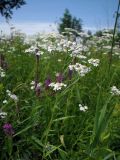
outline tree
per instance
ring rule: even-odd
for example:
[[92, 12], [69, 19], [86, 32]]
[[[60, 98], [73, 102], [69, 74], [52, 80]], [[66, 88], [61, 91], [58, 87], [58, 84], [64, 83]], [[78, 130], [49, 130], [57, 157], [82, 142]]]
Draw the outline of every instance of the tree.
[[92, 36], [92, 31], [90, 30], [88, 30], [87, 33], [89, 36]]
[[65, 11], [63, 17], [59, 20], [61, 20], [61, 23], [60, 23], [58, 28], [59, 32], [60, 33], [61, 33], [65, 32], [65, 28], [70, 28], [75, 30], [79, 32], [83, 31], [82, 30], [82, 20], [79, 18], [78, 20], [76, 17], [72, 17], [72, 16], [68, 9], [65, 9]]
[[96, 30], [95, 36], [100, 37], [102, 37], [102, 32], [103, 31], [99, 30], [97, 32]]
[[72, 27], [70, 28], [77, 30], [75, 31], [79, 31], [79, 33], [82, 29], [81, 20], [80, 18], [78, 19], [75, 17], [73, 17], [72, 22]]
[[26, 4], [25, 0], [0, 0], [0, 14], [7, 19], [8, 19], [12, 17], [13, 11], [11, 10], [16, 9], [17, 9], [21, 7], [22, 5]]

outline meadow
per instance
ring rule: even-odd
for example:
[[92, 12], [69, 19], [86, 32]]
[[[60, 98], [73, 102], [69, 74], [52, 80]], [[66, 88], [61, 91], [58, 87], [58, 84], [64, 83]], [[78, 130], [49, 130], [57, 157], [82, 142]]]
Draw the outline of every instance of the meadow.
[[67, 37], [58, 34], [38, 35], [32, 39], [25, 39], [22, 35], [14, 34], [13, 37], [9, 38], [2, 37], [0, 43], [0, 130], [0, 160], [120, 160], [120, 78], [120, 49], [117, 43], [113, 49], [112, 60], [110, 55], [112, 34], [108, 31], [103, 30], [102, 36], [99, 36], [83, 34], [76, 40], [71, 36]]

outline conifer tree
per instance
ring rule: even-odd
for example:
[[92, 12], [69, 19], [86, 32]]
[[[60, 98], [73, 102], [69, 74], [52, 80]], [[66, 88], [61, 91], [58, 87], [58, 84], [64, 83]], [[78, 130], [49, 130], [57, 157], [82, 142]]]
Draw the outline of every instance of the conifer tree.
[[70, 28], [75, 30], [79, 32], [83, 31], [82, 30], [82, 20], [79, 18], [78, 20], [77, 18], [72, 16], [68, 9], [65, 9], [65, 11], [63, 17], [60, 19], [61, 21], [58, 28], [59, 32], [60, 33], [61, 33], [65, 32], [65, 28]]

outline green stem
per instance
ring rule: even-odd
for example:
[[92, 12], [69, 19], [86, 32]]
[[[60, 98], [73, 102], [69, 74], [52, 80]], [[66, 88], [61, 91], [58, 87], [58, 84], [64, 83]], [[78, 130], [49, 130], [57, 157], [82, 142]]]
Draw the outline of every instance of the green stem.
[[117, 25], [117, 23], [119, 15], [120, 1], [120, 0], [119, 0], [118, 4], [118, 8], [117, 9], [115, 22], [114, 27], [113, 33], [112, 42], [111, 49], [109, 55], [109, 70], [112, 62], [112, 58], [113, 50], [115, 43], [115, 36]]

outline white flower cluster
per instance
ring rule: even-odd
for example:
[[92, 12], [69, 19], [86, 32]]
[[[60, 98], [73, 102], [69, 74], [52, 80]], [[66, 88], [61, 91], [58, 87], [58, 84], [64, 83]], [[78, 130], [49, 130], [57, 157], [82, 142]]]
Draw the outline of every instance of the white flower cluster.
[[0, 77], [5, 77], [5, 73], [3, 69], [0, 67]]
[[0, 111], [0, 118], [4, 119], [5, 117], [6, 119], [7, 113], [5, 112]]
[[[69, 51], [76, 55], [78, 53], [82, 51], [87, 51], [88, 49], [88, 47], [87, 46], [83, 46], [82, 42], [81, 44], [82, 40], [82, 36], [77, 39], [76, 38], [76, 42], [74, 42], [74, 38], [72, 38], [73, 36], [69, 39], [65, 36], [58, 34], [50, 34], [46, 35], [43, 36], [41, 34], [39, 37], [39, 42], [36, 43], [38, 43], [37, 46], [43, 49], [48, 51], [50, 53], [53, 51], [63, 52], [61, 51], [67, 52]], [[51, 40], [54, 39], [54, 41]]]
[[88, 64], [89, 63], [96, 67], [99, 65], [100, 61], [99, 59], [94, 59], [92, 58], [88, 60]]
[[[105, 53], [103, 52], [108, 52], [111, 47], [112, 46], [108, 45], [111, 40], [112, 33], [111, 35], [110, 30], [106, 32], [107, 31], [102, 31], [100, 37], [94, 35], [94, 36], [86, 41], [84, 45], [83, 41], [84, 43], [84, 37], [88, 37], [89, 35], [85, 33], [78, 33], [75, 31], [73, 31], [80, 35], [79, 37], [75, 37], [70, 30], [72, 30], [67, 28], [66, 32], [70, 34], [69, 40], [66, 36], [61, 35], [57, 33], [47, 34], [40, 34], [36, 36], [32, 37], [30, 37], [29, 42], [29, 44], [33, 47], [31, 47], [25, 51], [28, 52], [30, 52], [34, 50], [35, 52], [35, 48], [38, 47], [49, 52], [49, 53], [56, 52], [54, 53], [63, 52], [69, 52], [71, 53], [70, 56], [75, 57], [77, 57], [81, 59], [85, 59], [85, 57], [80, 55], [81, 53], [86, 52], [87, 56], [88, 55], [90, 54], [89, 49], [93, 48], [94, 45], [94, 51], [102, 51], [103, 55]], [[115, 52], [119, 52], [119, 45], [117, 45], [116, 48], [116, 50], [114, 46]], [[74, 41], [75, 40], [77, 41]]]
[[88, 107], [86, 106], [82, 106], [80, 103], [79, 106], [80, 111], [86, 112], [84, 111], [88, 110]]
[[[33, 81], [29, 84], [31, 84], [31, 90], [35, 89], [35, 81]], [[36, 88], [38, 88], [42, 86], [42, 83], [37, 83]]]
[[61, 87], [66, 87], [67, 85], [66, 84], [57, 82], [58, 83], [53, 82], [48, 85], [53, 88], [54, 91], [61, 90], [63, 88]]
[[88, 67], [84, 65], [77, 63], [74, 65], [70, 65], [68, 66], [70, 70], [74, 70], [73, 69], [78, 72], [80, 76], [86, 76], [84, 75], [91, 71], [90, 67]]
[[24, 53], [34, 53], [37, 48], [38, 47], [32, 46], [24, 51], [26, 52]]
[[6, 91], [9, 97], [16, 102], [18, 101], [18, 97], [14, 94], [10, 93], [12, 92], [8, 90]]
[[80, 59], [86, 59], [87, 57], [79, 53], [80, 54], [73, 54], [73, 53], [69, 55], [72, 57], [76, 57]]
[[120, 91], [116, 86], [112, 86], [111, 89], [111, 94], [113, 95], [120, 96]]
[[43, 55], [45, 53], [43, 51], [39, 51], [35, 54], [38, 56]]
[[[31, 46], [31, 47], [25, 50], [25, 53], [32, 53], [37, 55], [38, 56], [43, 55], [44, 52], [38, 50], [40, 49], [35, 46]], [[37, 49], [37, 53], [36, 51]]]

